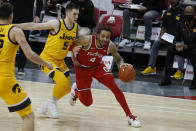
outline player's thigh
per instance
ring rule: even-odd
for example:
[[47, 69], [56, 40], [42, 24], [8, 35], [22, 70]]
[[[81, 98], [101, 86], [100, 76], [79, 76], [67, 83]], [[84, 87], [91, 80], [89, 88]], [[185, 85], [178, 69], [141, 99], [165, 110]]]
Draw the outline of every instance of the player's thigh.
[[20, 86], [14, 77], [6, 77], [2, 78], [1, 76], [0, 81], [0, 96], [8, 106], [8, 110], [11, 112], [17, 112], [20, 116], [24, 116], [29, 114], [32, 113], [31, 103], [30, 99], [27, 94]]
[[94, 71], [86, 69], [75, 67], [75, 71], [76, 79], [77, 89], [80, 90], [86, 90], [91, 88], [92, 79], [93, 73]]
[[93, 77], [95, 78], [101, 83], [107, 86], [112, 85], [110, 84], [114, 84], [114, 77], [111, 71], [104, 65], [100, 65], [99, 68], [98, 67]]
[[76, 78], [76, 83], [77, 87], [76, 91], [77, 95], [83, 105], [84, 104], [85, 106], [89, 106], [91, 105], [93, 100], [92, 99], [91, 87], [92, 79], [92, 75], [94, 71], [90, 70], [90, 71], [85, 69], [75, 68]]

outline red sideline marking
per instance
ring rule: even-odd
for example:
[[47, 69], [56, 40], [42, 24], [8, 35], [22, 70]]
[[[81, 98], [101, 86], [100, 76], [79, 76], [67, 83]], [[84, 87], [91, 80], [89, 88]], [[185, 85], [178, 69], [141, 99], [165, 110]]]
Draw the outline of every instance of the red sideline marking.
[[179, 98], [183, 99], [196, 100], [196, 96], [166, 96], [166, 97]]

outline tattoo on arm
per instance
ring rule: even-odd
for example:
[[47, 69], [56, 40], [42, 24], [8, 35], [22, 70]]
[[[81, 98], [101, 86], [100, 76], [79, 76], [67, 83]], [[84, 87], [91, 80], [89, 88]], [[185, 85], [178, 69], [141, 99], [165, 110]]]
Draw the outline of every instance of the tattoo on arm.
[[114, 58], [115, 61], [118, 66], [118, 69], [123, 62], [124, 64], [124, 61], [120, 55], [117, 51], [116, 46], [112, 43], [109, 48], [109, 53], [111, 53]]

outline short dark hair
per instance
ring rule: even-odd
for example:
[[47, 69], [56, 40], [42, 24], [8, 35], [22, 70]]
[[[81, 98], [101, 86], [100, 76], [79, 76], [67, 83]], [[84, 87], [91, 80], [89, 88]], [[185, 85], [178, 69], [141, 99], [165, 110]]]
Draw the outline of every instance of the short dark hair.
[[101, 26], [103, 27], [99, 27], [97, 33], [100, 34], [102, 30], [103, 31], [104, 30], [110, 32], [112, 35], [112, 31], [110, 27], [108, 26]]
[[79, 5], [78, 5], [74, 3], [70, 3], [66, 6], [65, 11], [69, 11], [73, 9], [79, 9], [80, 8]]
[[13, 12], [13, 5], [9, 3], [4, 3], [0, 4], [0, 19], [9, 19], [10, 16]]

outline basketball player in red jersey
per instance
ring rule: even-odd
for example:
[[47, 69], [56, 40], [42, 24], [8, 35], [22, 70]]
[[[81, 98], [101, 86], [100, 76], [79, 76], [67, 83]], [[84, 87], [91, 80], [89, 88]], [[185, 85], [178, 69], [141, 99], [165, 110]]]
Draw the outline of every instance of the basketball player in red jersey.
[[80, 38], [74, 42], [75, 45], [79, 45], [81, 46], [76, 46], [73, 50], [73, 57], [72, 57], [75, 67], [76, 78], [76, 82], [72, 86], [72, 90], [70, 94], [70, 98], [69, 101], [71, 105], [74, 105], [78, 97], [82, 104], [86, 106], [90, 106], [91, 105], [93, 100], [92, 99], [91, 88], [92, 78], [96, 78], [99, 82], [103, 84], [110, 89], [123, 109], [127, 117], [128, 123], [134, 127], [140, 127], [141, 125], [140, 121], [131, 113], [123, 93], [122, 92], [118, 87], [115, 82], [114, 77], [112, 73], [104, 64], [102, 61], [102, 57], [108, 55], [106, 54], [111, 54], [114, 58], [118, 66], [118, 67], [127, 66], [132, 66], [132, 65], [125, 63], [117, 51], [115, 44], [111, 41], [110, 40], [111, 33], [112, 33], [109, 27], [104, 27], [100, 28], [96, 36], [95, 35], [85, 36], [81, 38]]

